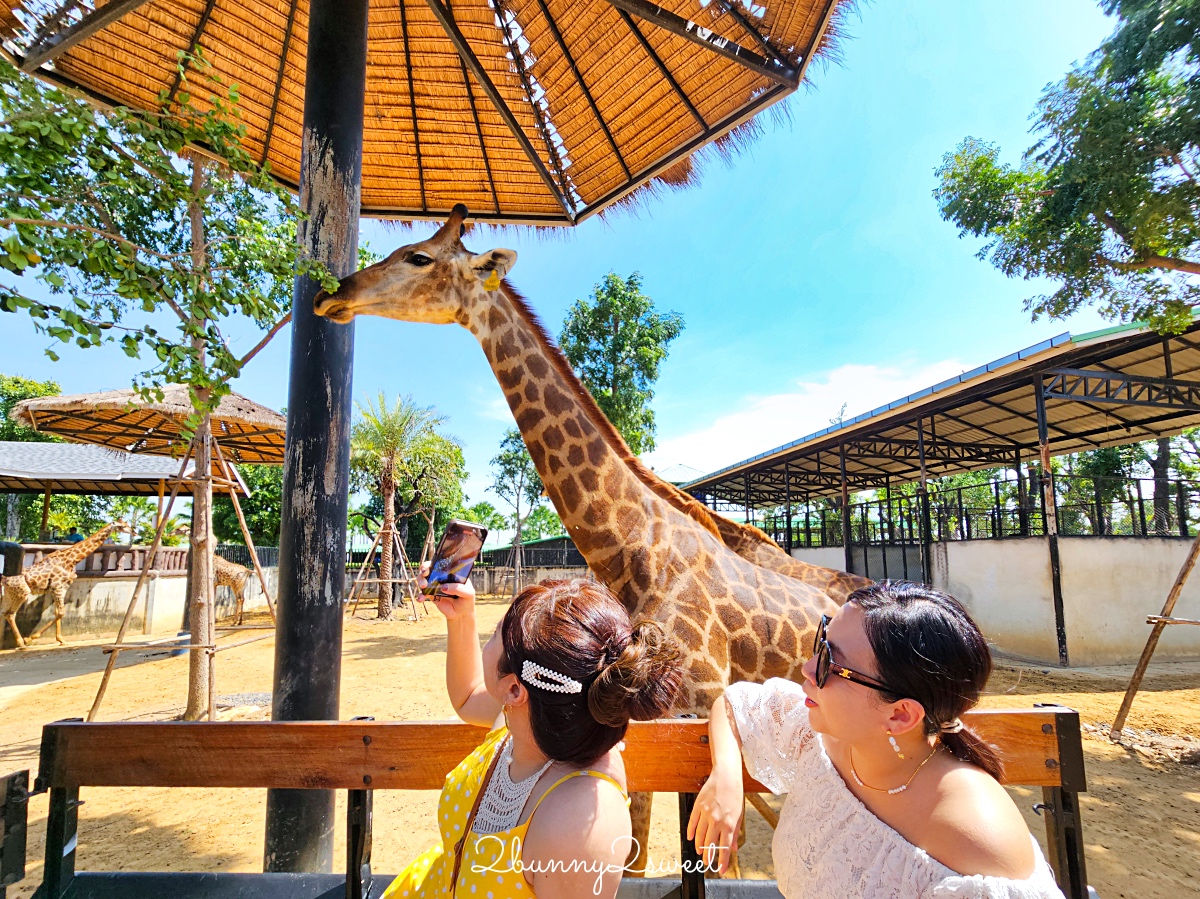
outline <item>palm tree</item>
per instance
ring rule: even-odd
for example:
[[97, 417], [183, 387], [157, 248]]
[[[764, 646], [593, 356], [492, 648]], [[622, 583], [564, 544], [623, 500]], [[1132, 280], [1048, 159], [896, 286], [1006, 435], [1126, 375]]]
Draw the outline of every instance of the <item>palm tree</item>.
[[381, 552], [378, 617], [385, 620], [390, 619], [392, 608], [393, 547], [395, 542], [395, 497], [397, 465], [418, 453], [423, 443], [436, 434], [434, 428], [445, 420], [431, 407], [423, 407], [416, 404], [411, 395], [399, 396], [390, 407], [382, 390], [375, 403], [357, 404], [361, 419], [353, 425], [351, 436], [352, 466], [371, 475], [379, 486], [383, 501], [383, 525], [380, 538]]

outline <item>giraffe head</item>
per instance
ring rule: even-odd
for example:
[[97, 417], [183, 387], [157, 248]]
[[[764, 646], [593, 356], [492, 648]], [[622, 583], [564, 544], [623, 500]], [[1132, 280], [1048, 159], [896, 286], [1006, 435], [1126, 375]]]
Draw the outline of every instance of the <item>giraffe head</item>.
[[470, 309], [486, 299], [487, 292], [499, 289], [500, 281], [515, 264], [516, 252], [506, 249], [496, 249], [473, 255], [461, 243], [463, 221], [469, 212], [463, 204], [454, 207], [447, 222], [429, 239], [401, 247], [381, 261], [342, 279], [335, 294], [319, 291], [314, 300], [315, 313], [341, 323], [348, 323], [357, 315], [370, 314], [406, 321], [438, 324], [467, 323]]

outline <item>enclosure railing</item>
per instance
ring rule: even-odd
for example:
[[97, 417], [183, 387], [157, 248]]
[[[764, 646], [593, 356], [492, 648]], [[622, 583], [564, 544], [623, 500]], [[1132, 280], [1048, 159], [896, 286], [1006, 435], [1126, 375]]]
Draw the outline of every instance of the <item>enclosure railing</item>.
[[[1036, 478], [1021, 491], [1015, 480], [995, 480], [979, 485], [947, 487], [930, 486], [926, 512], [917, 495], [906, 494], [854, 503], [849, 508], [848, 523], [851, 545], [918, 546], [927, 531], [930, 542], [1041, 536], [1047, 533], [1044, 494]], [[1052, 478], [1059, 535], [1066, 536], [1144, 537], [1192, 537], [1200, 526], [1200, 480], [1058, 475]], [[843, 513], [839, 507], [793, 507], [790, 544], [784, 515], [771, 515], [758, 525], [782, 547], [835, 547], [844, 545]]]
[[[229, 561], [249, 568], [253, 566], [248, 546], [240, 544], [219, 544], [216, 549], [216, 553]], [[256, 546], [260, 566], [264, 568], [278, 567], [279, 553], [278, 547], [266, 546]]]
[[[104, 544], [76, 565], [77, 576], [81, 578], [120, 577], [136, 577], [142, 572], [149, 550], [148, 546], [131, 546], [119, 544]], [[163, 575], [186, 574], [188, 549], [184, 547], [160, 547], [156, 555], [153, 571]], [[23, 568], [28, 568], [38, 563], [48, 555], [66, 548], [64, 544], [48, 544], [26, 543], [21, 545], [23, 550]]]

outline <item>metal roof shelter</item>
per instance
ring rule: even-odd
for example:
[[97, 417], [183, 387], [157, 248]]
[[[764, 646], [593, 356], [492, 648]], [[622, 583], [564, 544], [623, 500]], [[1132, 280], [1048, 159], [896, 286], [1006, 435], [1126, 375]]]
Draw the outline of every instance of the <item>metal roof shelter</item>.
[[[157, 497], [161, 495], [164, 484], [178, 476], [179, 460], [164, 456], [130, 453], [92, 445], [40, 442], [4, 442], [0, 443], [0, 493], [35, 494], [51, 493], [56, 494]], [[234, 473], [242, 493], [249, 496], [249, 491], [234, 467]], [[191, 478], [190, 468], [184, 476]]]
[[756, 509], [784, 506], [790, 499], [836, 496], [842, 489], [843, 467], [847, 490], [855, 491], [920, 480], [923, 466], [929, 478], [977, 469], [1012, 466], [1040, 455], [1039, 416], [1044, 416], [1046, 444], [1052, 456], [1172, 435], [1200, 424], [1200, 320], [1182, 334], [1167, 339], [1140, 325], [1121, 326], [1079, 335], [1062, 334], [843, 422], [689, 482], [684, 489], [710, 504]]

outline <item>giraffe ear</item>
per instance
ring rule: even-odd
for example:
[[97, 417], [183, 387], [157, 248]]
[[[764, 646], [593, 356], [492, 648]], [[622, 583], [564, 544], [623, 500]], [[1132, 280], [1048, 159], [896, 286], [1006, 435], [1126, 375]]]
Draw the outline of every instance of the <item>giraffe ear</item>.
[[515, 251], [507, 249], [495, 249], [473, 256], [470, 261], [471, 267], [480, 279], [486, 281], [494, 281], [506, 276], [515, 264], [518, 255]]

